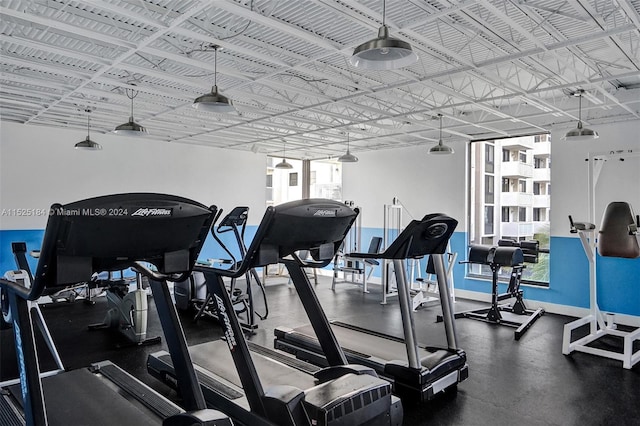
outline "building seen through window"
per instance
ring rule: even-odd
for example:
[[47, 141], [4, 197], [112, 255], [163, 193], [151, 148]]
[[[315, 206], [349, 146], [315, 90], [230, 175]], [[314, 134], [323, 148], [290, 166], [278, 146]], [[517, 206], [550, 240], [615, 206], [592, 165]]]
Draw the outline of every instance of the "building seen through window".
[[342, 200], [342, 164], [336, 161], [326, 160], [307, 160], [309, 164], [308, 172], [309, 176], [305, 180], [302, 160], [286, 159], [293, 167], [289, 169], [278, 169], [274, 166], [282, 159], [275, 157], [267, 157], [266, 178], [266, 194], [267, 206], [274, 205], [303, 198], [304, 184], [308, 181], [309, 198], [323, 198], [337, 200]]
[[[470, 208], [469, 244], [484, 244], [497, 245], [500, 239], [511, 239], [516, 241], [537, 240], [540, 244], [541, 251], [538, 264], [527, 264], [523, 276], [523, 283], [548, 286], [549, 279], [550, 193], [550, 137], [547, 133], [539, 135], [471, 143]], [[490, 276], [491, 272], [488, 267], [469, 264], [469, 274], [473, 275]], [[503, 275], [508, 274], [508, 270], [502, 271]]]

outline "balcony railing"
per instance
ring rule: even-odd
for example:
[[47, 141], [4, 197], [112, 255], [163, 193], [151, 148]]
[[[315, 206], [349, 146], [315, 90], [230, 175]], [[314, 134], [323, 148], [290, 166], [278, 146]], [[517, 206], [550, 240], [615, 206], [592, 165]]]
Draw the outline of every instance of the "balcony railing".
[[517, 206], [528, 207], [533, 205], [533, 194], [528, 193], [514, 192], [502, 192], [500, 195], [500, 204], [503, 206]]
[[548, 140], [547, 142], [542, 142], [534, 143], [533, 146], [533, 152], [534, 156], [542, 157], [546, 157], [550, 156], [551, 150], [551, 144]]
[[550, 222], [546, 221], [541, 221], [537, 222], [533, 222], [533, 230], [534, 234], [549, 234], [550, 228]]
[[533, 166], [530, 164], [519, 162], [514, 161], [512, 162], [502, 162], [500, 168], [500, 174], [504, 177], [510, 177], [533, 178]]
[[518, 137], [514, 138], [510, 138], [501, 140], [501, 145], [503, 148], [512, 149], [525, 150], [534, 149], [534, 138], [530, 137]]
[[536, 208], [549, 208], [550, 206], [550, 195], [533, 195], [533, 207]]
[[536, 181], [542, 181], [549, 182], [550, 180], [550, 168], [534, 168], [533, 171], [533, 180]]
[[534, 226], [533, 222], [501, 222], [501, 237], [514, 237], [518, 238], [523, 237], [527, 237], [532, 238], [534, 234]]

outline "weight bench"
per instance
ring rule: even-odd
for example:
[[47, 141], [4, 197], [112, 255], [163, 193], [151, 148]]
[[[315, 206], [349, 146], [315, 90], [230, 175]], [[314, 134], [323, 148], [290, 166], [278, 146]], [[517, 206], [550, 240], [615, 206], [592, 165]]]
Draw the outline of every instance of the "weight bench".
[[[526, 307], [523, 297], [523, 292], [520, 287], [522, 273], [525, 266], [525, 260], [532, 262], [537, 261], [537, 241], [525, 241], [518, 243], [512, 240], [500, 240], [499, 246], [479, 245], [472, 245], [469, 250], [468, 260], [459, 263], [470, 263], [488, 265], [492, 272], [492, 281], [491, 304], [488, 308], [475, 309], [456, 313], [454, 318], [469, 318], [516, 328], [515, 335], [515, 340], [519, 340], [522, 336], [545, 311], [541, 308], [532, 311]], [[505, 293], [498, 293], [498, 278], [499, 270], [504, 266], [511, 267], [510, 279]], [[513, 304], [500, 304], [499, 302], [509, 299], [516, 299]], [[442, 321], [441, 316], [437, 316], [437, 322]], [[521, 321], [519, 317], [525, 317]]]

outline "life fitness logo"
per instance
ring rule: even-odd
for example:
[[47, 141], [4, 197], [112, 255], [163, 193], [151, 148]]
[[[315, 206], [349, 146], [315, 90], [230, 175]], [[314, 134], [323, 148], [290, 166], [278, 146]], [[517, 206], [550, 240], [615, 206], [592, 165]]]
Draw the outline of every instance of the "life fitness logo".
[[337, 216], [337, 210], [323, 209], [318, 209], [314, 214], [314, 216], [330, 217], [334, 217]]
[[155, 216], [172, 216], [172, 209], [160, 208], [139, 208], [130, 216], [140, 216], [144, 217]]
[[227, 343], [231, 352], [232, 352], [237, 345], [236, 339], [231, 324], [231, 322], [223, 301], [216, 293], [215, 296], [218, 312], [223, 321], [224, 325], [224, 331]]

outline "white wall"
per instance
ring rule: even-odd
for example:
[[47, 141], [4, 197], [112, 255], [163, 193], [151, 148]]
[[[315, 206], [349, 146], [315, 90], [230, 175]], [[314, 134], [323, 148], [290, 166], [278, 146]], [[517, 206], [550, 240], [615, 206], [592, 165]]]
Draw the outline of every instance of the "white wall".
[[124, 192], [156, 192], [180, 195], [208, 205], [214, 204], [228, 211], [236, 205], [247, 205], [251, 208], [250, 224], [258, 224], [265, 209], [265, 181], [266, 155], [166, 142], [147, 138], [122, 137], [112, 134], [92, 134], [91, 138], [103, 146], [103, 151], [74, 150], [73, 145], [87, 136], [81, 131], [2, 122], [0, 133], [0, 209], [6, 209], [0, 219], [0, 230], [15, 229], [44, 229], [47, 217], [43, 215], [16, 216], [11, 209], [48, 209], [53, 202], [66, 203], [89, 197]]
[[[358, 153], [359, 162], [343, 165], [343, 196], [345, 200], [354, 200], [355, 204], [362, 207], [363, 227], [382, 227], [383, 217], [383, 204], [390, 204], [395, 196], [416, 216], [438, 211], [446, 213], [459, 220], [458, 232], [466, 230], [467, 178], [467, 147], [464, 142], [451, 144], [456, 151], [453, 156], [427, 156], [427, 147]], [[551, 235], [569, 236], [568, 214], [586, 221], [588, 216], [588, 189], [587, 180], [589, 152], [605, 152], [631, 149], [640, 152], [640, 120], [596, 126], [601, 138], [587, 142], [568, 142], [560, 139], [569, 128], [552, 129], [551, 180]], [[635, 207], [636, 213], [640, 213], [640, 157], [628, 157], [623, 161], [609, 161], [603, 168], [596, 191], [596, 197], [598, 206], [597, 219], [601, 216], [604, 204], [617, 199], [628, 201]]]
[[[407, 208], [409, 213], [419, 219], [426, 214], [438, 212], [447, 214], [460, 222], [458, 231], [464, 230], [465, 214], [467, 169], [466, 164], [466, 147], [464, 142], [448, 143], [456, 150], [454, 155], [434, 156], [428, 155], [428, 146], [371, 152], [357, 153], [360, 162], [343, 164], [343, 199], [353, 200], [356, 206], [362, 207], [362, 227], [383, 228], [384, 204], [392, 204], [394, 196]], [[404, 226], [412, 218], [403, 213]]]

